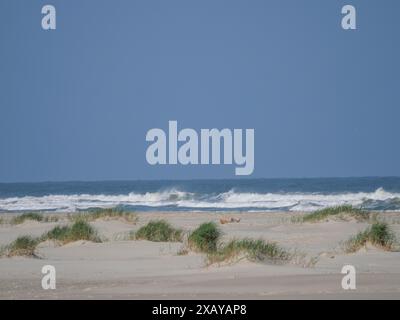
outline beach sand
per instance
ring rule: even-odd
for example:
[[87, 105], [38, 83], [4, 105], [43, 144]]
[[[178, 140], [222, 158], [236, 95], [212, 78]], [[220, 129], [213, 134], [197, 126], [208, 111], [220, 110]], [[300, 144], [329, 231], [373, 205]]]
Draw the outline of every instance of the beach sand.
[[[98, 220], [91, 223], [106, 241], [99, 243], [80, 241], [61, 246], [48, 241], [39, 245], [36, 252], [40, 258], [18, 257], [0, 259], [0, 299], [400, 299], [400, 252], [388, 252], [370, 246], [352, 254], [345, 254], [341, 243], [370, 225], [365, 222], [334, 220], [311, 223], [294, 223], [291, 218], [301, 213], [277, 212], [260, 213], [246, 212], [239, 213], [145, 212], [138, 214], [138, 223], [132, 224], [118, 220]], [[190, 231], [203, 222], [214, 221], [222, 228], [224, 240], [249, 237], [275, 241], [285, 249], [296, 252], [296, 258], [288, 264], [275, 264], [242, 260], [232, 264], [207, 265], [203, 254], [190, 252], [186, 255], [177, 254], [184, 244], [126, 240], [128, 232], [138, 229], [152, 219], [165, 219], [174, 226]], [[67, 223], [66, 219], [58, 222], [46, 222], [27, 221], [18, 225], [0, 224], [0, 246], [5, 245], [22, 235], [38, 236], [59, 224]], [[342, 277], [341, 270], [344, 265], [353, 265], [357, 272], [357, 290], [344, 290], [341, 285]], [[41, 270], [43, 265], [53, 265], [56, 269], [56, 290], [43, 290], [41, 286], [42, 275]], [[381, 213], [380, 217], [388, 222], [395, 233], [400, 239], [400, 213], [387, 213]], [[223, 217], [240, 218], [240, 222], [221, 225], [218, 220]]]

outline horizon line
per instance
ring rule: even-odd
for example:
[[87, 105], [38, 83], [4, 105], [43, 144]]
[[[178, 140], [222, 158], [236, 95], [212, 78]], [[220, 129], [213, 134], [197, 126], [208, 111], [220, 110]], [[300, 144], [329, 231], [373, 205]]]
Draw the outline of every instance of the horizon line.
[[336, 177], [330, 176], [301, 177], [261, 177], [255, 178], [247, 177], [219, 178], [198, 178], [176, 179], [103, 179], [95, 180], [97, 179], [81, 180], [52, 180], [30, 181], [22, 181], [4, 182], [0, 181], [0, 184], [33, 184], [56, 183], [90, 183], [113, 182], [150, 182], [173, 181], [177, 182], [194, 181], [219, 181], [236, 180], [240, 181], [249, 180], [289, 180], [287, 179], [296, 180], [302, 180], [333, 179], [369, 179], [378, 178], [383, 179], [396, 178], [400, 178], [400, 176], [337, 176]]

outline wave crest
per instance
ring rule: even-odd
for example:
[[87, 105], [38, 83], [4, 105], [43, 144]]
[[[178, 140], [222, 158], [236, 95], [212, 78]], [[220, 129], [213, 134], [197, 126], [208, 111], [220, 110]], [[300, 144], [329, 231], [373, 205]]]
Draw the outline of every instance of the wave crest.
[[233, 189], [227, 192], [216, 194], [197, 194], [173, 189], [156, 192], [123, 194], [117, 195], [96, 194], [48, 195], [39, 197], [29, 196], [0, 199], [0, 211], [68, 211], [85, 210], [93, 208], [105, 208], [118, 206], [131, 208], [167, 210], [175, 209], [198, 210], [276, 210], [303, 211], [310, 211], [326, 207], [346, 204], [373, 210], [400, 210], [400, 194], [387, 192], [382, 187], [373, 192], [343, 193], [332, 194], [310, 193], [260, 193], [238, 192]]

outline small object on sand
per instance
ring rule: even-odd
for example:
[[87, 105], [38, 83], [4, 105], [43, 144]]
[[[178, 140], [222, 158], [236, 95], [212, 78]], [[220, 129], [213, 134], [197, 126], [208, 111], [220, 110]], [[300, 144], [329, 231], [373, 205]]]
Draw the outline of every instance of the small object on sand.
[[236, 222], [234, 223], [239, 223], [241, 219], [239, 218], [235, 218], [231, 217], [229, 218], [221, 218], [220, 221], [221, 224], [233, 223]]

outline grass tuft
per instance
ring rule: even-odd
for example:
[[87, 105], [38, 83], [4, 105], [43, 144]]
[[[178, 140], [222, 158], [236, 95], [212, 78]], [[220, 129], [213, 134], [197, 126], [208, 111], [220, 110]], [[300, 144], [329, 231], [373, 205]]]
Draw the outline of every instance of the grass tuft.
[[147, 224], [141, 227], [137, 232], [133, 234], [133, 238], [140, 240], [145, 240], [157, 242], [182, 242], [183, 232], [181, 229], [177, 229], [173, 227], [167, 222], [164, 220], [154, 220], [156, 221], [151, 221]]
[[[54, 215], [43, 215], [39, 213], [35, 212], [30, 212], [28, 213], [24, 213], [20, 215], [18, 215], [12, 218], [9, 221], [10, 224], [15, 225], [21, 224], [27, 221], [50, 222], [55, 222], [59, 221], [59, 217]], [[5, 223], [5, 220], [2, 222]]]
[[357, 251], [363, 247], [368, 243], [381, 248], [387, 251], [392, 251], [394, 248], [396, 242], [396, 238], [394, 234], [387, 223], [381, 222], [376, 222], [364, 231], [360, 232], [356, 235], [352, 237], [344, 243], [344, 248], [347, 253], [352, 253]]
[[223, 262], [224, 261], [233, 261], [239, 258], [246, 258], [252, 261], [262, 261], [266, 260], [274, 262], [283, 262], [287, 261], [291, 258], [290, 254], [273, 242], [267, 242], [261, 239], [256, 240], [245, 238], [247, 239], [232, 240], [225, 245], [223, 245], [214, 252], [210, 252], [208, 255], [208, 260], [210, 264]]
[[16, 216], [11, 219], [10, 223], [15, 225], [16, 224], [21, 224], [28, 220], [37, 221], [41, 222], [42, 221], [44, 220], [43, 216], [41, 214], [32, 212], [33, 213], [25, 213], [21, 215]]
[[202, 224], [189, 235], [188, 240], [188, 244], [190, 248], [196, 251], [208, 253], [216, 251], [219, 238], [221, 237], [222, 233], [218, 227], [214, 222], [209, 222]]
[[120, 219], [125, 221], [131, 223], [135, 224], [137, 222], [138, 218], [136, 214], [132, 212], [126, 212], [118, 208], [104, 208], [98, 209], [92, 211], [75, 214], [69, 216], [70, 220], [75, 221], [79, 220], [90, 221], [94, 221], [100, 219], [116, 220]]
[[4, 254], [8, 257], [19, 256], [23, 256], [36, 257], [35, 250], [40, 241], [38, 238], [36, 238], [29, 236], [20, 236], [15, 240], [4, 248], [2, 250]]
[[102, 242], [96, 231], [87, 221], [79, 220], [75, 222], [70, 226], [57, 226], [41, 237], [43, 241], [48, 239], [58, 241], [64, 244], [80, 240], [84, 240], [96, 242]]
[[339, 217], [350, 216], [355, 218], [358, 220], [367, 220], [370, 216], [369, 212], [363, 210], [349, 205], [344, 205], [340, 206], [330, 207], [315, 211], [311, 213], [307, 214], [300, 218], [300, 222], [318, 222], [335, 216]]
[[44, 234], [40, 237], [22, 236], [0, 249], [0, 256], [12, 257], [13, 256], [24, 256], [37, 257], [35, 251], [38, 244], [47, 240], [53, 240], [61, 242], [63, 244], [80, 240], [86, 240], [96, 242], [101, 242], [101, 240], [98, 236], [96, 230], [85, 221], [78, 221], [70, 226], [57, 226]]
[[207, 254], [207, 259], [209, 264], [225, 262], [230, 262], [242, 258], [246, 258], [252, 261], [261, 261], [268, 260], [274, 262], [284, 262], [290, 260], [292, 255], [280, 247], [275, 243], [266, 241], [261, 239], [256, 240], [247, 238], [231, 240], [226, 244], [219, 244], [222, 233], [218, 227], [214, 222], [209, 222], [202, 224], [189, 235], [188, 240], [188, 244], [189, 248], [198, 252], [202, 252]]

